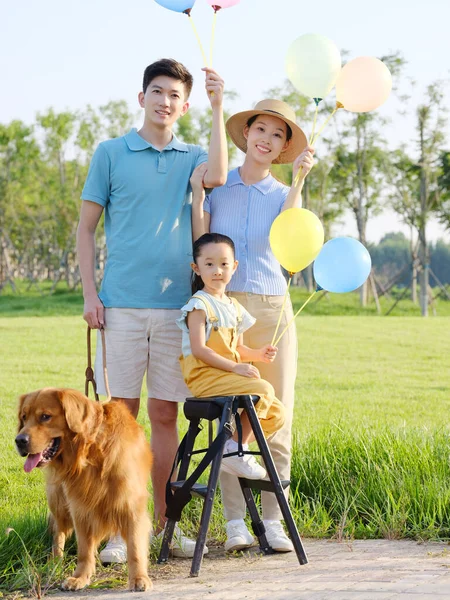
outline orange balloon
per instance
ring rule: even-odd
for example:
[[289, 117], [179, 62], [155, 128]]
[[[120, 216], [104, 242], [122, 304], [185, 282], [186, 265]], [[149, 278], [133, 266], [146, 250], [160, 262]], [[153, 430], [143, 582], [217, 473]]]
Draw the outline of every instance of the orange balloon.
[[338, 77], [336, 84], [336, 95], [337, 101], [341, 103], [345, 109], [353, 112], [362, 113], [370, 111], [375, 109], [382, 105], [388, 98], [392, 89], [392, 78], [389, 70], [383, 62], [374, 57], [358, 57], [348, 62], [342, 69]]

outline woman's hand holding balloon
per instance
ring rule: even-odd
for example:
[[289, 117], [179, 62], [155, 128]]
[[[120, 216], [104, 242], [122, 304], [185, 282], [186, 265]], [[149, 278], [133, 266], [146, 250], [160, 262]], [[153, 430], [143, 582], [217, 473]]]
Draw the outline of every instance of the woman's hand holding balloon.
[[215, 70], [209, 67], [205, 67], [202, 69], [205, 73], [205, 86], [209, 100], [210, 100], [212, 108], [218, 108], [222, 107], [224, 86], [224, 81], [218, 74]]
[[[312, 146], [307, 146], [299, 156], [295, 160], [293, 164], [293, 181], [296, 185], [304, 180], [311, 170], [314, 165], [314, 160], [313, 156], [315, 151]], [[296, 179], [298, 175], [298, 181]]]

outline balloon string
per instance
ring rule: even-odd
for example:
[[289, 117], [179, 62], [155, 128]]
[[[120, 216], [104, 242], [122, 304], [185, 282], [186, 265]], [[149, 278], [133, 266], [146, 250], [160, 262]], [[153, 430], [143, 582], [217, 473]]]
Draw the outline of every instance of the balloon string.
[[212, 67], [213, 61], [213, 52], [215, 37], [215, 33], [217, 17], [217, 12], [215, 9], [214, 13], [213, 20], [211, 37], [210, 48], [210, 67]]
[[336, 102], [336, 106], [335, 108], [323, 124], [315, 136], [312, 143], [315, 144], [318, 138], [319, 137], [326, 126], [340, 108], [344, 108], [344, 107], [340, 102]]
[[271, 345], [273, 346], [278, 332], [282, 316], [284, 312], [285, 306], [289, 292], [289, 290], [292, 279], [293, 274], [290, 274], [290, 276], [287, 287], [279, 317], [275, 331], [272, 340]]
[[314, 134], [317, 120], [318, 112], [318, 104], [317, 102], [314, 115], [313, 126], [311, 135], [309, 141], [309, 145], [311, 145], [314, 138]]
[[273, 345], [277, 346], [279, 342], [290, 326], [295, 319], [309, 302], [311, 300], [318, 290], [315, 290], [310, 296], [304, 303], [287, 325]]
[[[313, 131], [310, 139], [309, 144], [313, 146], [316, 144], [318, 138], [326, 126], [340, 108], [345, 108], [340, 102], [336, 102], [336, 106], [335, 108], [323, 124], [318, 132], [314, 136], [314, 130], [315, 130], [317, 114], [318, 110], [318, 106], [316, 106], [316, 110], [314, 118]], [[302, 167], [300, 167], [296, 175], [294, 182], [294, 186], [298, 185], [299, 180], [302, 169]]]
[[201, 52], [203, 59], [205, 67], [209, 66], [208, 65], [207, 57], [206, 56], [199, 36], [193, 20], [191, 16], [189, 14], [189, 20], [191, 24], [192, 28]]

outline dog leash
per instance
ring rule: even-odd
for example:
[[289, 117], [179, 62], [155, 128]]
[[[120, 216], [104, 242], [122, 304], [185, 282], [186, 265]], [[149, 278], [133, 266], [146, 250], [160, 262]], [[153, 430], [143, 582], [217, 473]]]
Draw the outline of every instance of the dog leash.
[[[97, 385], [94, 376], [91, 359], [91, 329], [88, 325], [87, 330], [87, 367], [85, 373], [85, 395], [89, 396], [89, 383], [91, 383], [93, 388], [96, 402], [100, 402], [99, 396], [97, 392]], [[100, 329], [102, 348], [102, 357], [103, 373], [107, 397], [107, 401], [111, 401], [111, 396], [107, 372], [106, 357], [106, 347], [105, 332], [103, 326]]]

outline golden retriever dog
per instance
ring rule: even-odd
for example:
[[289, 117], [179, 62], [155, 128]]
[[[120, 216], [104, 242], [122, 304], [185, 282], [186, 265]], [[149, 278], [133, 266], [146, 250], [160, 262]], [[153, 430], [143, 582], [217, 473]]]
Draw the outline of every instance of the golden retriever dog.
[[96, 550], [101, 541], [118, 532], [127, 541], [129, 588], [135, 591], [149, 590], [153, 586], [147, 572], [150, 523], [147, 507], [148, 497], [147, 486], [152, 460], [150, 448], [143, 431], [122, 402], [97, 403], [75, 390], [69, 389], [46, 388], [20, 396], [19, 405], [19, 432], [15, 441], [20, 455], [27, 457], [23, 468], [27, 473], [36, 468], [44, 468], [47, 476], [47, 495], [50, 512], [50, 525], [53, 535], [53, 554], [62, 557], [66, 538], [75, 530], [77, 541], [77, 566], [73, 576], [66, 579], [61, 587], [67, 590], [78, 590], [88, 585], [95, 571]]

